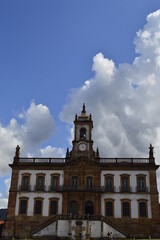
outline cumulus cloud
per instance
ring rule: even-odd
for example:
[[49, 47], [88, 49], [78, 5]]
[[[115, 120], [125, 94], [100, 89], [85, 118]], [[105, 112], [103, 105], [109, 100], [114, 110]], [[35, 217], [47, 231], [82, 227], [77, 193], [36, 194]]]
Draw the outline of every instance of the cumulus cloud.
[[38, 153], [39, 153], [38, 155], [42, 157], [55, 157], [59, 158], [64, 157], [65, 153], [64, 149], [60, 148], [53, 147], [49, 145], [50, 146], [48, 146], [44, 148], [39, 150]]
[[53, 132], [54, 126], [54, 121], [48, 108], [41, 104], [36, 105], [34, 102], [31, 102], [30, 107], [25, 111], [19, 114], [19, 117], [23, 123], [21, 125], [17, 119], [13, 118], [8, 125], [9, 126], [4, 126], [0, 125], [0, 147], [1, 145], [0, 152], [0, 175], [5, 175], [9, 170], [8, 163], [12, 163], [15, 149], [16, 145], [20, 145], [23, 156], [27, 155], [30, 153], [35, 154], [39, 153], [39, 157], [50, 154], [51, 158], [55, 154], [59, 156], [62, 154], [63, 150], [61, 149], [57, 149], [54, 147], [49, 146], [44, 149], [41, 149], [40, 146], [44, 141], [50, 137]]
[[85, 102], [89, 113], [91, 112], [93, 116], [94, 126], [93, 136], [95, 143], [95, 147], [99, 146], [100, 155], [104, 157], [127, 157], [131, 156], [136, 157], [148, 157], [148, 147], [151, 142], [155, 147], [155, 154], [157, 163], [159, 163], [160, 153], [160, 119], [159, 121], [160, 111], [159, 103], [160, 101], [160, 59], [160, 10], [148, 15], [144, 27], [137, 32], [134, 42], [135, 44], [135, 51], [138, 55], [134, 60], [132, 64], [120, 64], [116, 69], [114, 62], [104, 57], [102, 53], [98, 53], [93, 59], [93, 70], [95, 73], [93, 78], [86, 81], [82, 87], [71, 92], [69, 98], [60, 115], [60, 119], [69, 123], [73, 120], [74, 115], [81, 107], [83, 102]]
[[7, 179], [4, 180], [4, 181], [6, 188], [5, 192], [3, 193], [4, 194], [0, 193], [0, 210], [2, 208], [6, 208], [8, 203], [8, 197], [9, 193], [10, 181], [12, 179], [9, 178]]

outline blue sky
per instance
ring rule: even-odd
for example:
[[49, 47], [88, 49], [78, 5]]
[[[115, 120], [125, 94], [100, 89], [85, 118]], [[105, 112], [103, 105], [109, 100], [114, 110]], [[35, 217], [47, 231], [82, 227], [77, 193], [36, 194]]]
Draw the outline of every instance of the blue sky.
[[[80, 95], [81, 90], [85, 85], [85, 81], [96, 79], [96, 75], [101, 77], [98, 62], [102, 63], [105, 58], [113, 61], [117, 70], [121, 69], [121, 76], [128, 71], [133, 72], [130, 69], [136, 57], [143, 54], [142, 47], [135, 54], [135, 45], [134, 40], [139, 29], [143, 29], [146, 22], [147, 15], [160, 9], [160, 0], [106, 0], [83, 0], [79, 1], [71, 0], [46, 0], [17, 0], [13, 1], [9, 0], [0, 0], [0, 81], [1, 85], [0, 104], [0, 121], [3, 131], [6, 131], [4, 149], [0, 153], [0, 168], [3, 169], [3, 158], [10, 158], [11, 154], [5, 155], [5, 146], [7, 151], [14, 153], [14, 143], [20, 143], [22, 146], [22, 155], [27, 154], [36, 153], [36, 148], [41, 150], [40, 154], [48, 153], [46, 147], [50, 145], [56, 149], [61, 148], [59, 154], [69, 145], [68, 139], [70, 139], [71, 121], [75, 112], [80, 112], [83, 101], [85, 100], [90, 112], [96, 117], [96, 108], [92, 108], [91, 104], [94, 91], [88, 92], [88, 98], [84, 95]], [[130, 151], [130, 155], [137, 153], [143, 154], [145, 148], [148, 155], [148, 145], [142, 146], [140, 142], [137, 147], [135, 132], [131, 126], [138, 126], [138, 122], [144, 122], [137, 118], [132, 119], [133, 124], [128, 127], [126, 119], [122, 118], [117, 109], [114, 109], [119, 119], [123, 119], [123, 123], [124, 129], [128, 129], [127, 134], [130, 138], [130, 142], [133, 148]], [[25, 135], [27, 139], [27, 148], [18, 134], [23, 135], [22, 129], [32, 129], [35, 123], [35, 118], [33, 123], [33, 111], [40, 113], [40, 118], [45, 120], [36, 126], [44, 126], [50, 123], [50, 127], [40, 135], [41, 140], [36, 143], [37, 131], [31, 139]], [[0, 176], [0, 198], [6, 198], [6, 188], [10, 174], [5, 166]], [[143, 139], [154, 138], [155, 134], [149, 135], [152, 125], [152, 120], [148, 116], [147, 138], [145, 135]], [[8, 151], [6, 134], [14, 136], [14, 140]], [[112, 149], [118, 154], [120, 150], [113, 139]], [[110, 128], [110, 130], [106, 130], [106, 134], [115, 135], [114, 129]], [[135, 107], [141, 105], [141, 99], [136, 97]], [[105, 100], [100, 101], [98, 97], [99, 105], [103, 108], [105, 104]], [[4, 142], [4, 135], [1, 130], [0, 135], [0, 142]], [[42, 112], [48, 114], [48, 119], [42, 117]], [[111, 67], [111, 62], [106, 62], [106, 68]], [[123, 87], [122, 81], [115, 89]], [[10, 124], [11, 119], [16, 119], [16, 123]], [[4, 201], [0, 201], [0, 207], [4, 207]], [[51, 118], [55, 121], [52, 127]], [[126, 105], [125, 106], [126, 113], [129, 111]], [[137, 40], [137, 50], [140, 45]], [[133, 74], [133, 79], [138, 77]], [[121, 107], [125, 103], [121, 101]], [[13, 159], [7, 159], [8, 163]], [[103, 54], [103, 56], [97, 55], [99, 53]], [[16, 133], [13, 128], [18, 129]], [[102, 94], [107, 96], [107, 92]], [[98, 117], [96, 123], [98, 127]], [[96, 55], [95, 62], [93, 60]], [[145, 142], [148, 144], [149, 140]]]

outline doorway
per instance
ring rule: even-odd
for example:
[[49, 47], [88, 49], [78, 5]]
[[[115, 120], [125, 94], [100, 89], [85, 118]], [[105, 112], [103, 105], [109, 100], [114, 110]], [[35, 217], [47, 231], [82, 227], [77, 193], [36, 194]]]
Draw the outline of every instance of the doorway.
[[93, 215], [94, 214], [94, 210], [93, 203], [92, 201], [87, 201], [85, 204], [85, 215], [90, 214], [88, 215]]
[[70, 212], [74, 217], [74, 215], [78, 215], [78, 203], [75, 201], [74, 201], [70, 202], [69, 214]]

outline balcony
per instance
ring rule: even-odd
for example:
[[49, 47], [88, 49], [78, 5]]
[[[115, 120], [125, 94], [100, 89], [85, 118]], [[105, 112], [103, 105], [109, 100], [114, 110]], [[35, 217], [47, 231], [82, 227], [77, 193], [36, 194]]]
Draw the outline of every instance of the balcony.
[[119, 186], [119, 192], [124, 193], [128, 193], [132, 192], [132, 187], [125, 186], [121, 186], [120, 188]]
[[27, 192], [90, 192], [109, 193], [145, 193], [149, 193], [149, 188], [147, 187], [142, 188], [136, 187], [134, 189], [131, 187], [118, 187], [112, 186], [114, 187], [98, 186], [91, 186], [93, 187], [81, 186], [83, 187], [78, 186], [74, 187], [69, 185], [59, 186], [54, 187], [50, 186], [43, 186], [39, 187], [35, 185], [24, 186], [20, 185], [18, 188], [18, 191]]
[[104, 192], [111, 193], [115, 192], [115, 185], [114, 187], [110, 186], [111, 187], [107, 186], [103, 186], [105, 187], [101, 187], [101, 191]]
[[38, 192], [36, 191], [41, 192], [71, 192], [104, 192], [104, 188], [102, 187], [87, 187], [85, 186], [81, 187], [77, 186], [75, 187], [68, 185], [54, 187], [50, 186], [40, 186], [30, 185], [24, 188], [21, 184], [18, 189], [19, 191]]
[[136, 192], [143, 193], [149, 192], [149, 191], [148, 187], [136, 187]]
[[23, 186], [25, 185], [20, 185], [19, 187], [19, 191], [29, 191], [30, 187], [29, 185]]
[[144, 164], [148, 164], [150, 163], [150, 159], [148, 158], [100, 158], [100, 164], [115, 164], [113, 165], [117, 164], [115, 165], [120, 164], [120, 165], [124, 164], [137, 164], [141, 165]]
[[[104, 165], [108, 164], [119, 165], [127, 164], [135, 165], [154, 164], [156, 163], [152, 162], [149, 158], [100, 158], [100, 164]], [[56, 165], [61, 165], [66, 164], [66, 159], [64, 158], [19, 158], [19, 163], [24, 165], [33, 165], [42, 164], [49, 165], [47, 164]]]

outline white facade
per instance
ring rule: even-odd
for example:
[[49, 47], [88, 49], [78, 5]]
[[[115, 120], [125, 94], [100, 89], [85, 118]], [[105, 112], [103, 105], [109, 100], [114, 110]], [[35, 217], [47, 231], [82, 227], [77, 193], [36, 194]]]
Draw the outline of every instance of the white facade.
[[[114, 202], [114, 217], [117, 218], [122, 218], [121, 203], [123, 199], [130, 200], [131, 212], [131, 218], [138, 218], [138, 200], [142, 199], [147, 201], [147, 205], [148, 207], [147, 211], [148, 215], [148, 218], [152, 218], [150, 194], [146, 193], [140, 193], [136, 192], [137, 184], [137, 175], [144, 175], [146, 178], [146, 187], [150, 190], [149, 178], [149, 174], [148, 171], [124, 171], [120, 171], [116, 170], [118, 171], [102, 171], [101, 174], [101, 187], [105, 186], [105, 176], [108, 175], [113, 175], [115, 189], [115, 193], [106, 193], [102, 194], [101, 199], [101, 214], [105, 216], [105, 201], [108, 199], [112, 199]], [[129, 175], [130, 179], [130, 185], [132, 190], [131, 193], [125, 193], [127, 192], [121, 193], [119, 190], [121, 183], [121, 176], [123, 175]]]
[[135, 170], [130, 171], [126, 170], [128, 171], [123, 170], [123, 171], [116, 170], [112, 171], [114, 170], [111, 170], [107, 171], [101, 171], [101, 186], [105, 186], [105, 176], [108, 175], [113, 175], [114, 179], [114, 184], [116, 192], [117, 191], [119, 191], [119, 188], [121, 184], [120, 185], [121, 181], [121, 175], [129, 175], [130, 177], [130, 185], [132, 189], [132, 192], [136, 192], [137, 182], [137, 175], [144, 175], [146, 178], [146, 185], [148, 188], [149, 191], [150, 189], [149, 176], [149, 172], [147, 171], [133, 171]]
[[[15, 215], [18, 216], [19, 210], [19, 202], [20, 198], [28, 198], [28, 203], [27, 216], [33, 216], [34, 214], [34, 199], [37, 198], [43, 198], [43, 205], [42, 216], [49, 216], [49, 201], [51, 198], [55, 198], [58, 199], [58, 210], [57, 214], [62, 214], [62, 193], [50, 192], [35, 192], [33, 191], [27, 192], [19, 191], [21, 192], [17, 192], [16, 206], [15, 209]], [[19, 172], [17, 189], [19, 189], [19, 185], [20, 187], [22, 183], [22, 176], [25, 174], [30, 174], [30, 182], [31, 188], [36, 185], [36, 175], [39, 174], [45, 174], [45, 182], [44, 184], [46, 187], [47, 190], [50, 187], [51, 183], [51, 176], [54, 174], [58, 174], [59, 176], [59, 182], [60, 186], [63, 186], [63, 171], [59, 171], [55, 170], [51, 171], [52, 170], [20, 170]]]

